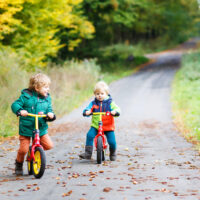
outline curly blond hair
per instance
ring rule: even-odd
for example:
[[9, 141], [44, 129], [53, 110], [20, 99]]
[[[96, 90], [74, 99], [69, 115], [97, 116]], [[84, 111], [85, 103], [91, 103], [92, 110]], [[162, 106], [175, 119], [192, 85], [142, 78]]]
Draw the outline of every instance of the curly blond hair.
[[109, 88], [107, 84], [103, 81], [98, 81], [100, 82], [97, 82], [94, 88], [94, 94], [98, 92], [101, 92], [102, 90], [106, 92], [107, 96], [109, 93]]
[[51, 82], [50, 78], [46, 75], [41, 73], [39, 73], [34, 75], [30, 78], [29, 83], [29, 90], [31, 90], [35, 91], [36, 89], [40, 89], [44, 86], [48, 85], [49, 86]]

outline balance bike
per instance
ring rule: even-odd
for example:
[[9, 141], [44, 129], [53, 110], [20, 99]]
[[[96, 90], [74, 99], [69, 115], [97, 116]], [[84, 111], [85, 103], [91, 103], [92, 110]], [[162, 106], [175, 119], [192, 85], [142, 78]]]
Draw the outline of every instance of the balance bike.
[[33, 175], [32, 174], [36, 177], [34, 178], [41, 178], [43, 175], [45, 170], [46, 162], [46, 158], [44, 150], [41, 144], [40, 143], [40, 139], [39, 132], [40, 134], [39, 127], [38, 118], [41, 117], [47, 117], [47, 115], [45, 114], [34, 114], [28, 113], [28, 116], [36, 118], [35, 119], [35, 130], [33, 131], [32, 144], [29, 148], [29, 150], [27, 156], [28, 172], [29, 175]]

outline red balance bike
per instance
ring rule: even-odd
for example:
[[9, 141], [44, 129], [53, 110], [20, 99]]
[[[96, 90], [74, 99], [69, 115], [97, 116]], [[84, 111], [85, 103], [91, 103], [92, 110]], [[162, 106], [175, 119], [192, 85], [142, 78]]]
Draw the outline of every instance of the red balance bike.
[[39, 132], [40, 134], [39, 127], [38, 118], [41, 117], [47, 118], [46, 117], [48, 116], [45, 114], [38, 114], [40, 115], [28, 113], [28, 116], [36, 118], [35, 119], [35, 130], [33, 131], [32, 144], [29, 148], [29, 150], [27, 156], [28, 170], [28, 174], [30, 175], [34, 174], [35, 178], [41, 178], [43, 175], [45, 170], [46, 162], [46, 158], [44, 150], [40, 143], [40, 139]]
[[97, 163], [100, 164], [105, 160], [105, 152], [107, 148], [107, 144], [105, 135], [104, 134], [103, 128], [102, 115], [106, 115], [108, 116], [112, 114], [109, 112], [93, 112], [92, 115], [99, 115], [100, 117], [98, 127], [98, 133], [95, 137], [94, 140], [94, 144], [96, 148], [97, 154]]

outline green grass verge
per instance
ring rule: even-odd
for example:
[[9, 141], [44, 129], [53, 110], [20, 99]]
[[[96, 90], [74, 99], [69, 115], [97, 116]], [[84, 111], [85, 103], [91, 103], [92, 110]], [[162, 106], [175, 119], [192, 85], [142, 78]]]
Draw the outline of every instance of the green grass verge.
[[188, 140], [194, 143], [199, 143], [200, 139], [200, 51], [195, 53], [191, 53], [187, 55], [183, 56], [182, 62], [182, 66], [178, 72], [176, 73], [175, 78], [173, 84], [172, 96], [171, 97], [173, 104], [173, 108], [175, 121], [182, 132]]

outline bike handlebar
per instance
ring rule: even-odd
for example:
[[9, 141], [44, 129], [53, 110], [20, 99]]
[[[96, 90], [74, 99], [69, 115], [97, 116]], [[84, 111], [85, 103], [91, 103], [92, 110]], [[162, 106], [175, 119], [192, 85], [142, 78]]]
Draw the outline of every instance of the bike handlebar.
[[[118, 112], [114, 115], [112, 115], [110, 111], [106, 111], [108, 112], [93, 112], [89, 115], [106, 115], [119, 116], [120, 114]], [[83, 116], [90, 116], [85, 114], [87, 113], [83, 113]]]
[[[45, 118], [46, 121], [51, 122], [55, 120], [56, 120], [56, 116], [54, 113], [54, 117], [51, 119], [49, 118], [47, 114], [36, 114], [28, 113], [27, 117], [28, 116], [35, 117], [36, 118], [37, 117], [41, 117]], [[17, 117], [22, 116], [19, 110], [17, 113]]]
[[110, 111], [106, 111], [108, 112], [92, 112], [91, 115], [106, 115], [119, 116], [120, 115], [117, 111], [115, 115], [113, 115]]
[[[108, 112], [92, 112], [91, 115], [106, 115]], [[109, 113], [110, 113], [111, 112], [109, 112]]]
[[28, 116], [35, 117], [47, 117], [47, 114], [36, 114], [28, 113], [27, 117]]

